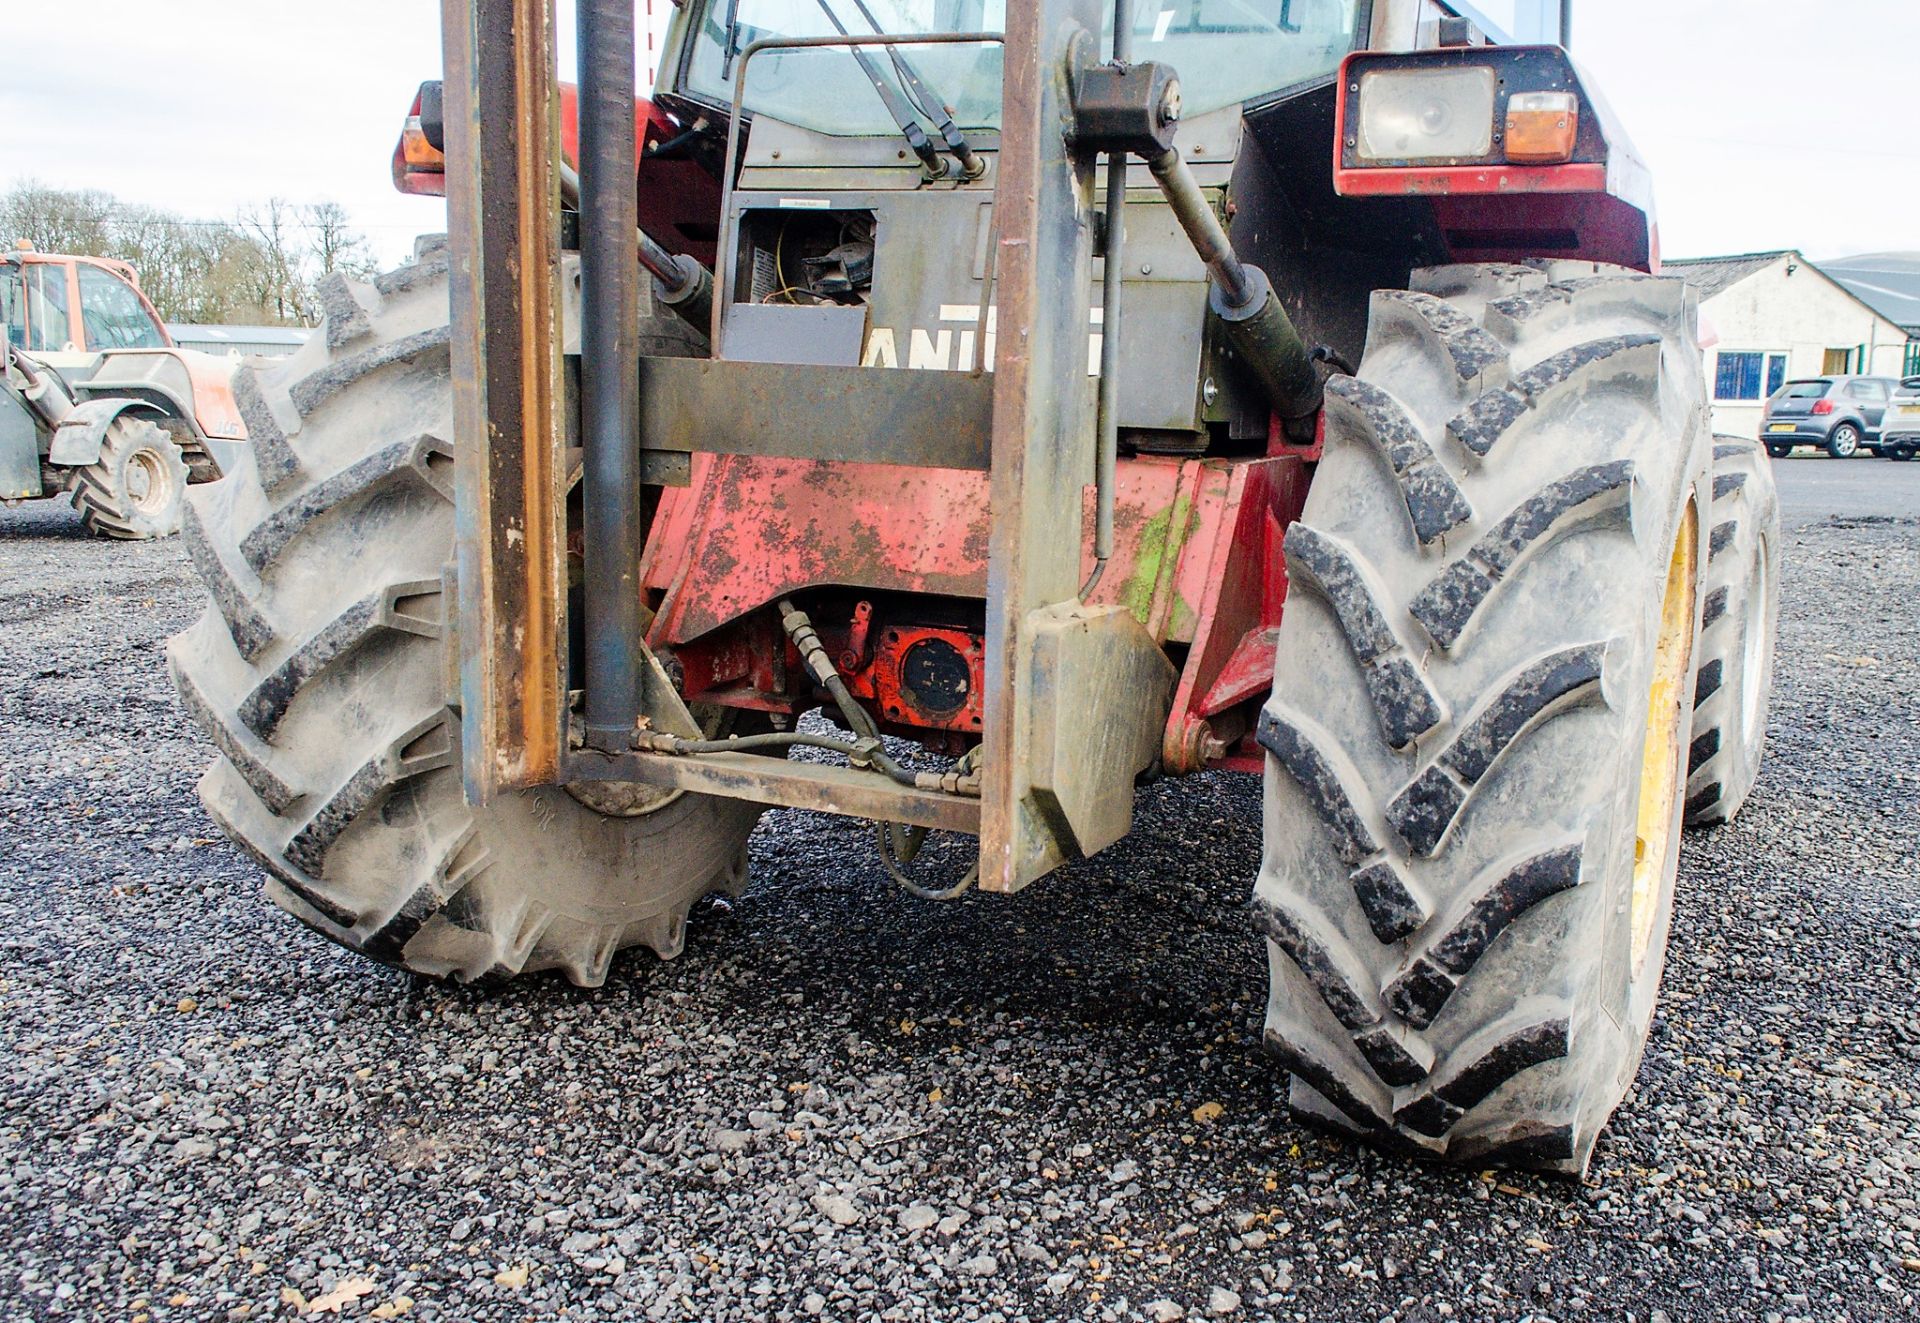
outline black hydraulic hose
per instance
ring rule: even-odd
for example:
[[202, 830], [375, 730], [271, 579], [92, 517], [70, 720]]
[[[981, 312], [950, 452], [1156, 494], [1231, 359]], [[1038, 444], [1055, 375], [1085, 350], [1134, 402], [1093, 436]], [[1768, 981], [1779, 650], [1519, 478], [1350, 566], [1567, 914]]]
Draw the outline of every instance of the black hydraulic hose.
[[880, 732], [871, 717], [852, 696], [808, 618], [790, 599], [782, 599], [778, 604], [783, 628], [801, 655], [808, 672], [830, 695], [851, 730], [864, 737], [877, 740]]
[[579, 0], [580, 209], [582, 284], [581, 432], [584, 451], [585, 631], [585, 708], [588, 745], [603, 749], [628, 748], [642, 711], [641, 651], [642, 621], [638, 565], [645, 524], [638, 435], [639, 263], [634, 237], [638, 229], [636, 179], [637, 147], [634, 131], [636, 20], [632, 0]]
[[922, 789], [919, 775], [896, 761], [881, 748], [877, 736], [854, 741], [801, 733], [775, 732], [716, 740], [692, 740], [664, 734], [642, 735], [636, 745], [643, 750], [674, 755], [694, 756], [801, 747], [817, 748], [844, 755], [857, 766], [871, 766], [902, 786]]

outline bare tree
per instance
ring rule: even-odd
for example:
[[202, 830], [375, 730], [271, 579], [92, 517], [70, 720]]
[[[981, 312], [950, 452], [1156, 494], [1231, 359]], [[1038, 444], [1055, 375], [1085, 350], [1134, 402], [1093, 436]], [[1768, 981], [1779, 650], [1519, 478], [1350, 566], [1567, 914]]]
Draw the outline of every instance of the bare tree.
[[256, 206], [242, 209], [237, 216], [239, 228], [256, 249], [249, 273], [249, 283], [255, 304], [280, 323], [310, 323], [310, 298], [298, 215], [293, 205], [278, 196]]
[[24, 179], [0, 195], [0, 247], [25, 239], [43, 251], [113, 258], [133, 265], [145, 292], [166, 321], [311, 323], [318, 313], [317, 283], [333, 271], [362, 278], [376, 268], [367, 239], [353, 228], [343, 206], [324, 199], [301, 207], [278, 198], [242, 210], [233, 221], [192, 219], [165, 210], [121, 201], [106, 192], [62, 190]]
[[18, 182], [0, 201], [0, 245], [9, 245], [23, 239], [46, 251], [90, 253], [108, 239], [116, 200], [106, 192], [58, 190], [31, 179]]
[[314, 277], [318, 279], [337, 271], [356, 278], [368, 278], [377, 273], [378, 267], [366, 237], [353, 229], [344, 207], [334, 201], [320, 201], [303, 208], [303, 222], [308, 235]]

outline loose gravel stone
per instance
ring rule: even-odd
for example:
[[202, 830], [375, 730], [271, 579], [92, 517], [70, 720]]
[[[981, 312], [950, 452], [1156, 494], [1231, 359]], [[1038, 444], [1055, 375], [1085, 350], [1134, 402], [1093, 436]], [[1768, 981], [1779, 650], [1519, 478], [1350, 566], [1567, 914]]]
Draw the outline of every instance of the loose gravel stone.
[[[1129, 841], [1018, 894], [928, 907], [889, 887], [860, 825], [774, 812], [754, 839], [747, 896], [696, 911], [682, 960], [623, 955], [604, 989], [584, 993], [555, 978], [472, 988], [413, 979], [342, 953], [260, 899], [258, 870], [209, 821], [192, 790], [211, 752], [179, 715], [162, 663], [162, 643], [201, 610], [182, 544], [99, 543], [62, 507], [42, 502], [0, 515], [0, 798], [0, 1319], [290, 1319], [296, 1306], [365, 1281], [342, 1314], [441, 1323], [663, 1319], [1139, 1320], [1158, 1301], [1263, 1320], [1661, 1320], [1677, 1323], [1876, 1323], [1920, 1317], [1920, 1010], [1920, 630], [1920, 523], [1818, 518], [1790, 528], [1771, 762], [1739, 823], [1687, 838], [1663, 1004], [1638, 1082], [1580, 1183], [1415, 1164], [1300, 1127], [1284, 1113], [1285, 1083], [1258, 1047], [1266, 958], [1244, 910], [1260, 847], [1258, 780], [1224, 774], [1146, 787]], [[1859, 462], [1881, 487], [1906, 482], [1920, 510], [1920, 466]]]

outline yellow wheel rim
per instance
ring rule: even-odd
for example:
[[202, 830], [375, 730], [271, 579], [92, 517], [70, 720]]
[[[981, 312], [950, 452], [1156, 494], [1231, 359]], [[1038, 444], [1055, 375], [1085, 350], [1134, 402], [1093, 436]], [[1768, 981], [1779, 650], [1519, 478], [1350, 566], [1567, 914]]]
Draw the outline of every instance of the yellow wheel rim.
[[1681, 734], [1690, 697], [1686, 687], [1694, 650], [1698, 552], [1698, 514], [1691, 502], [1686, 510], [1671, 553], [1664, 594], [1647, 714], [1640, 783], [1632, 896], [1633, 968], [1637, 976], [1649, 952], [1660, 911], [1684, 774]]

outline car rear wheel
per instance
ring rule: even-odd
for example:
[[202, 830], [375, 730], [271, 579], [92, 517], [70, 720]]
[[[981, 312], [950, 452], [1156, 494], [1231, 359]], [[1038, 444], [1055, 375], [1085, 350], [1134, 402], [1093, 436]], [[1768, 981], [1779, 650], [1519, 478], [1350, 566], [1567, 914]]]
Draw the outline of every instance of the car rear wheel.
[[1844, 423], [1834, 429], [1828, 441], [1827, 448], [1829, 455], [1836, 459], [1850, 459], [1860, 450], [1861, 434], [1855, 426], [1849, 423]]
[[1791, 444], [1769, 443], [1767, 447], [1768, 454], [1775, 459], [1787, 459], [1792, 453], [1794, 448]]

